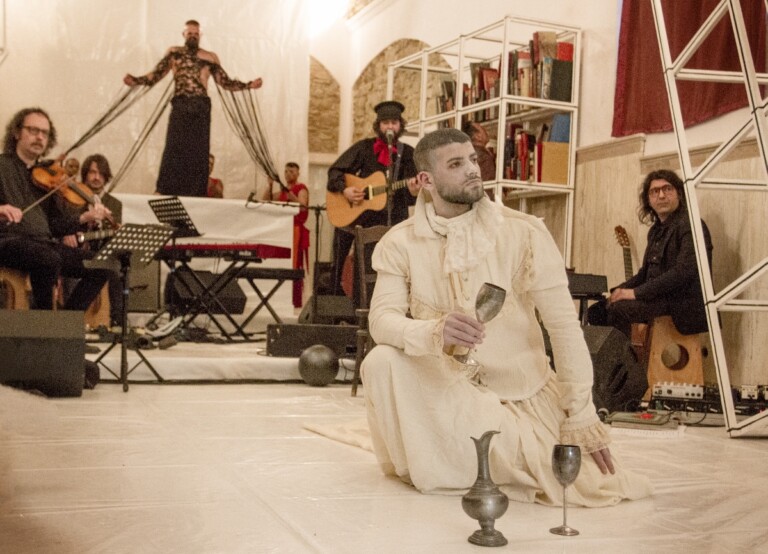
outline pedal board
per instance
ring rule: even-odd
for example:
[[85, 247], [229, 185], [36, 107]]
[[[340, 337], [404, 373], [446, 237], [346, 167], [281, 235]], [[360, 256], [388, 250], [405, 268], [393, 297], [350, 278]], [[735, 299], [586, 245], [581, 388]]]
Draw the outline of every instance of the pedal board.
[[652, 395], [656, 398], [669, 398], [692, 399], [696, 399], [700, 400], [704, 398], [704, 386], [695, 384], [667, 382], [660, 382], [653, 385]]

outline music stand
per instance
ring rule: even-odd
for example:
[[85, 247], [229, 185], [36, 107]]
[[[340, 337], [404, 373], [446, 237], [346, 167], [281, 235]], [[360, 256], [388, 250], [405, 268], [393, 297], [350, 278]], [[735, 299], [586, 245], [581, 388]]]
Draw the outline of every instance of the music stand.
[[173, 238], [184, 237], [199, 237], [201, 235], [196, 228], [190, 216], [177, 196], [162, 198], [147, 201], [160, 222], [169, 225], [174, 228]]
[[128, 324], [127, 311], [129, 290], [129, 274], [132, 261], [146, 265], [154, 260], [156, 254], [173, 235], [175, 229], [166, 225], [143, 225], [126, 223], [121, 226], [113, 238], [101, 248], [94, 258], [85, 262], [88, 267], [102, 267], [118, 271], [120, 276], [123, 293], [123, 301], [121, 318], [122, 322], [120, 335], [121, 351], [120, 376], [117, 375], [101, 361], [115, 346], [117, 339], [96, 359], [96, 364], [100, 363], [122, 383], [124, 392], [128, 391], [127, 375], [143, 361], [161, 382], [162, 379], [139, 349], [135, 350], [142, 360], [129, 371], [127, 365], [127, 343], [126, 339]]
[[[173, 228], [172, 242], [175, 247], [176, 238], [202, 237], [178, 196], [174, 196], [149, 200], [148, 203], [158, 220], [162, 223], [169, 225]], [[173, 283], [176, 279], [176, 263], [172, 258], [167, 264], [169, 268], [169, 274], [167, 278], [168, 286], [167, 290], [171, 291], [169, 298], [166, 294], [165, 302], [175, 306], [178, 300], [175, 296]], [[159, 311], [150, 321], [150, 325], [168, 309]], [[193, 291], [183, 279], [178, 280], [186, 287], [188, 292], [194, 296]]]

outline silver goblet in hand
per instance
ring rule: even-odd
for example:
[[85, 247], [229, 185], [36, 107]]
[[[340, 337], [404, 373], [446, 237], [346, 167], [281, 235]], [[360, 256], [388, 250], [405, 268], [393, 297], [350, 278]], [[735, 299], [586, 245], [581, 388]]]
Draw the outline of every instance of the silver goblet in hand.
[[550, 529], [550, 533], [566, 536], [572, 536], [580, 534], [577, 530], [572, 528], [567, 525], [567, 486], [573, 483], [579, 474], [581, 462], [581, 452], [579, 446], [558, 444], [554, 446], [552, 454], [552, 464], [553, 472], [557, 480], [563, 487], [563, 525]]
[[[485, 282], [480, 288], [477, 295], [475, 303], [475, 311], [476, 319], [482, 323], [486, 323], [498, 315], [502, 308], [505, 301], [506, 294], [506, 290], [490, 283]], [[461, 363], [466, 365], [479, 366], [478, 362], [472, 358], [471, 352], [461, 354], [455, 354], [454, 358]]]

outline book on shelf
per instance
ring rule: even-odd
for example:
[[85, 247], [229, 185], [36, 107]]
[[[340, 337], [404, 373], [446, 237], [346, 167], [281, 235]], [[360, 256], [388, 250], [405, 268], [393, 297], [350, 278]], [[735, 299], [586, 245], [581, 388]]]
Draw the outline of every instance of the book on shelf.
[[569, 113], [558, 113], [553, 115], [549, 132], [549, 141], [556, 142], [570, 142], [570, 124], [571, 118]]
[[572, 86], [573, 62], [564, 60], [554, 59], [552, 64], [549, 93], [549, 99], [566, 102], [571, 102]]
[[559, 184], [566, 185], [568, 182], [569, 158], [569, 143], [545, 141], [537, 144], [537, 151], [538, 156], [537, 165], [539, 171], [537, 181], [549, 184]]
[[560, 41], [556, 43], [556, 54], [554, 57], [557, 59], [565, 61], [573, 61], [574, 57], [574, 45], [572, 42]]
[[539, 63], [547, 57], [554, 58], [557, 56], [557, 33], [553, 31], [538, 31], [534, 33], [534, 42], [538, 44], [538, 55], [536, 58], [535, 63]]

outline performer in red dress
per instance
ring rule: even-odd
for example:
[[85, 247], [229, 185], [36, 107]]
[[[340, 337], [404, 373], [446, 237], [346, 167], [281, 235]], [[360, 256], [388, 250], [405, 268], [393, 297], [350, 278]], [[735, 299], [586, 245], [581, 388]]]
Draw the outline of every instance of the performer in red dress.
[[[269, 201], [297, 202], [302, 206], [299, 212], [294, 218], [293, 253], [293, 269], [305, 269], [309, 264], [309, 231], [305, 225], [308, 216], [309, 192], [305, 184], [298, 182], [300, 167], [296, 162], [288, 162], [285, 166], [284, 173], [286, 184], [277, 191], [273, 191], [274, 182], [269, 178], [268, 185], [261, 199]], [[293, 281], [293, 306], [299, 309], [303, 303], [303, 280]]]

